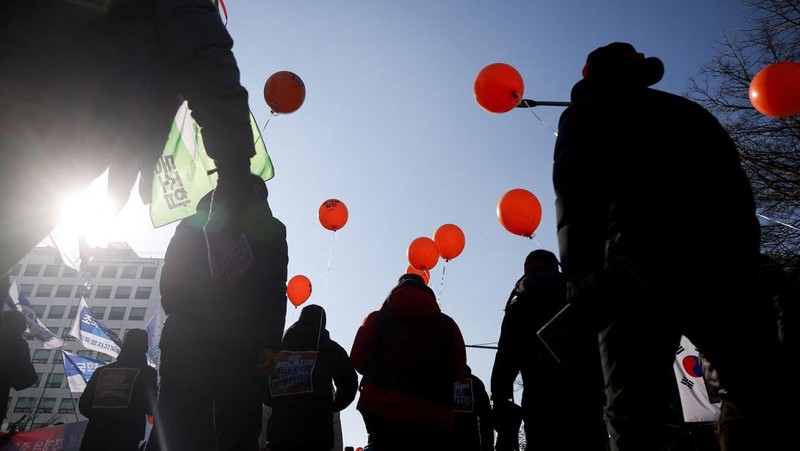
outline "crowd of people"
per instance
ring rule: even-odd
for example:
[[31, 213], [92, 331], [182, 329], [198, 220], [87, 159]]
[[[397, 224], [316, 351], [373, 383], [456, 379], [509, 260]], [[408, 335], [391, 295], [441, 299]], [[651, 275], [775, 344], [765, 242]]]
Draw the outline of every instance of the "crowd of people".
[[[117, 360], [95, 372], [79, 402], [80, 412], [89, 419], [81, 450], [138, 450], [144, 437], [145, 415], [155, 415], [146, 451], [257, 451], [264, 403], [273, 409], [266, 432], [270, 451], [329, 450], [333, 447], [333, 416], [356, 400], [374, 451], [463, 449], [485, 451], [519, 449], [519, 424], [524, 424], [526, 449], [663, 450], [669, 392], [655, 382], [669, 372], [682, 335], [700, 348], [723, 398], [717, 441], [722, 451], [794, 449], [796, 355], [792, 324], [797, 306], [762, 288], [759, 226], [752, 191], [732, 139], [711, 113], [685, 98], [651, 88], [663, 77], [663, 63], [619, 41], [591, 51], [560, 120], [552, 170], [557, 212], [558, 254], [542, 249], [531, 252], [506, 304], [488, 393], [483, 382], [469, 371], [462, 332], [418, 274], [403, 274], [380, 307], [366, 316], [348, 353], [328, 335], [324, 308], [305, 306], [297, 323], [285, 330], [288, 251], [285, 226], [270, 212], [266, 182], [249, 174], [249, 158], [254, 155], [247, 92], [241, 84], [231, 40], [214, 4], [207, 0], [145, 2], [140, 0], [98, 1], [5, 0], [0, 7], [0, 40], [15, 43], [0, 47], [0, 270], [5, 294], [10, 269], [56, 225], [56, 204], [71, 187], [83, 187], [108, 168], [111, 192], [123, 204], [138, 173], [151, 173], [178, 104], [185, 99], [202, 130], [207, 153], [215, 160], [218, 184], [198, 205], [197, 213], [181, 221], [167, 249], [161, 281], [162, 304], [167, 316], [161, 339], [161, 364], [158, 377], [146, 361], [147, 337], [141, 330], [130, 330]], [[13, 311], [3, 314], [0, 348], [0, 390], [5, 410], [9, 390], [30, 386], [36, 379], [20, 337], [26, 325]], [[569, 324], [563, 343], [543, 341], [538, 331]], [[767, 385], [753, 356], [772, 365]], [[681, 216], [663, 212], [677, 197], [683, 202]], [[524, 386], [520, 404], [513, 399], [518, 374]], [[675, 298], [693, 307], [690, 315], [673, 307]], [[687, 227], [685, 218], [714, 217]]]

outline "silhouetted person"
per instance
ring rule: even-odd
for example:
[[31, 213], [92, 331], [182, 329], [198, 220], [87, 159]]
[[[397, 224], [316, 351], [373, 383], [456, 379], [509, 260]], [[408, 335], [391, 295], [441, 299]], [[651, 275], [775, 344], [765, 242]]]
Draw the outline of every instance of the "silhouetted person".
[[450, 449], [454, 422], [454, 384], [458, 378], [466, 373], [466, 350], [460, 330], [452, 318], [441, 312], [434, 293], [418, 274], [403, 274], [378, 311], [371, 312], [364, 320], [355, 337], [350, 355], [354, 368], [363, 375], [357, 408], [364, 418], [365, 425], [372, 438], [371, 445], [375, 451], [409, 450], [433, 450]]
[[458, 379], [454, 386], [455, 407], [454, 426], [452, 449], [464, 451], [494, 451], [494, 431], [492, 421], [491, 403], [483, 381], [472, 373], [471, 369], [467, 364], [467, 372], [464, 377]]
[[281, 345], [281, 349], [276, 358], [276, 370], [270, 381], [265, 403], [273, 408], [267, 427], [268, 450], [273, 451], [330, 451], [334, 445], [334, 413], [342, 411], [352, 403], [357, 392], [358, 377], [349, 360], [348, 354], [338, 343], [331, 339], [326, 326], [326, 314], [321, 306], [311, 304], [302, 309], [299, 320], [285, 331]]
[[131, 329], [126, 332], [117, 360], [96, 369], [79, 399], [79, 412], [89, 420], [80, 447], [80, 451], [136, 451], [145, 436], [146, 416], [153, 414], [158, 388], [158, 374], [155, 368], [148, 365], [147, 357], [148, 345], [148, 333], [142, 329]]
[[523, 386], [521, 406], [527, 446], [533, 449], [555, 449], [595, 451], [605, 451], [608, 438], [604, 418], [603, 380], [597, 340], [587, 341], [576, 350], [576, 355], [569, 363], [559, 364], [535, 333], [566, 305], [566, 280], [559, 270], [559, 263], [554, 253], [544, 249], [538, 249], [529, 253], [524, 262], [524, 274], [516, 283], [507, 301], [491, 378], [491, 392], [497, 418], [506, 418], [510, 413], [503, 410], [514, 408], [512, 398], [516, 379], [521, 373]]
[[207, 221], [211, 192], [201, 200], [196, 214], [180, 221], [167, 249], [161, 276], [161, 303], [167, 316], [161, 337], [160, 389], [153, 430], [148, 441], [148, 450], [175, 451], [229, 450], [242, 451], [257, 450], [262, 423], [262, 407], [268, 378], [275, 366], [274, 358], [279, 349], [285, 323], [288, 252], [285, 226], [269, 212], [266, 183], [252, 175], [250, 181], [259, 194], [262, 207], [271, 214], [260, 229], [246, 237], [252, 250], [252, 263], [237, 284], [210, 276], [203, 226]]
[[[631, 44], [616, 42], [590, 52], [583, 70], [584, 77], [572, 88], [571, 103], [560, 118], [553, 173], [561, 264], [568, 281], [568, 299], [601, 319], [599, 338], [606, 390], [608, 427], [612, 450], [655, 450], [664, 438], [665, 422], [660, 414], [667, 402], [668, 390], [654, 390], [651, 380], [662, 380], [671, 369], [682, 334], [713, 360], [730, 395], [743, 414], [743, 449], [759, 450], [797, 448], [787, 435], [798, 423], [796, 402], [786, 402], [792, 395], [781, 359], [775, 355], [773, 308], [760, 301], [755, 287], [761, 234], [750, 183], [741, 165], [736, 145], [715, 117], [699, 105], [679, 96], [649, 88], [660, 80], [664, 71], [661, 60], [638, 53]], [[769, 384], [760, 365], [753, 365], [753, 357], [769, 363]]]
[[8, 310], [2, 312], [0, 324], [0, 416], [0, 424], [5, 420], [8, 406], [9, 396], [11, 388], [18, 391], [33, 386], [39, 379], [31, 360], [29, 344], [22, 338], [22, 334], [28, 329], [27, 317], [20, 310]]
[[[64, 199], [109, 169], [109, 193], [116, 208], [122, 208], [141, 171], [143, 193], [149, 190], [157, 161], [162, 152], [178, 108], [185, 99], [202, 131], [205, 149], [215, 162], [219, 177], [215, 211], [232, 218], [229, 227], [238, 228], [255, 221], [267, 213], [252, 214], [261, 205], [248, 179], [251, 158], [255, 153], [247, 92], [240, 82], [240, 74], [232, 50], [233, 42], [211, 0], [144, 0], [83, 1], [7, 0], [0, 8], [0, 176], [0, 295], [5, 297], [8, 271], [56, 227]], [[162, 184], [180, 186], [181, 181], [163, 179]]]

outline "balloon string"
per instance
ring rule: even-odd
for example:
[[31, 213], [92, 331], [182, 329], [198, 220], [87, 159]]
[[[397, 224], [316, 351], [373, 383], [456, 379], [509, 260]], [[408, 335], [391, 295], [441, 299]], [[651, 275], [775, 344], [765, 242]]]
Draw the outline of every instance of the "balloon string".
[[529, 108], [529, 110], [537, 119], [557, 137], [558, 137], [558, 133], [537, 115], [533, 108]]
[[336, 236], [336, 231], [334, 230], [332, 234], [331, 243], [329, 248], [329, 252], [327, 264], [326, 273], [323, 283], [322, 291], [324, 292], [327, 284], [328, 274], [329, 276], [331, 266], [332, 256], [333, 249]]
[[440, 283], [439, 292], [438, 296], [437, 297], [440, 302], [442, 297], [441, 295], [442, 293], [445, 275], [446, 269], [446, 265], [448, 260], [445, 260], [442, 267], [442, 275]]

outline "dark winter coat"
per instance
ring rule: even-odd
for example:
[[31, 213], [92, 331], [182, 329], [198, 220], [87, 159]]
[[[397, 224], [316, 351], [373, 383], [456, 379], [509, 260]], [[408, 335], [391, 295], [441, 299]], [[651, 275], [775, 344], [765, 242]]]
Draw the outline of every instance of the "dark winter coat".
[[351, 352], [351, 360], [356, 370], [364, 376], [357, 408], [361, 412], [388, 420], [420, 424], [437, 428], [451, 429], [453, 425], [453, 383], [466, 372], [466, 355], [464, 342], [459, 328], [453, 319], [441, 312], [432, 289], [423, 284], [405, 280], [392, 290], [381, 309], [368, 315], [357, 332]]
[[0, 416], [0, 422], [6, 418], [10, 391], [11, 388], [18, 391], [33, 386], [38, 380], [38, 376], [32, 363], [29, 346], [27, 342], [21, 337], [19, 332], [0, 330]]
[[[674, 284], [675, 268], [698, 268], [693, 272], [682, 271], [682, 285], [691, 286], [686, 277], [703, 284], [709, 271], [724, 272], [741, 266], [743, 258], [752, 259], [759, 253], [760, 231], [749, 181], [741, 166], [736, 146], [715, 117], [696, 103], [676, 95], [649, 88], [608, 84], [600, 85], [583, 79], [573, 88], [571, 105], [561, 116], [554, 158], [553, 180], [556, 197], [556, 217], [562, 270], [568, 277], [585, 275], [600, 268], [617, 256], [626, 256], [654, 286]], [[698, 257], [714, 260], [697, 261]]]
[[[350, 363], [347, 353], [338, 343], [331, 339], [325, 327], [325, 312], [320, 306], [310, 305], [303, 309], [299, 320], [288, 329], [284, 335], [278, 359], [278, 376], [270, 377], [270, 389], [265, 403], [273, 408], [267, 427], [267, 437], [270, 447], [293, 445], [297, 449], [302, 449], [303, 444], [315, 444], [315, 449], [332, 448], [334, 443], [333, 415], [348, 407], [356, 397], [358, 381], [357, 374]], [[300, 358], [302, 352], [308, 365], [295, 366], [296, 371], [291, 371], [288, 364], [293, 356]]]
[[[113, 451], [136, 450], [140, 441], [144, 439], [146, 424], [146, 415], [152, 416], [158, 390], [158, 377], [156, 369], [148, 365], [145, 353], [133, 353], [122, 350], [116, 361], [100, 367], [95, 370], [79, 400], [79, 412], [89, 419], [81, 446], [82, 451], [98, 451], [102, 450]], [[120, 379], [115, 373], [132, 378], [132, 387], [126, 378], [124, 383], [114, 383]]]
[[[271, 217], [269, 226], [264, 227], [259, 239], [248, 239], [254, 258], [252, 264], [237, 285], [232, 285], [223, 279], [215, 280], [210, 275], [206, 241], [203, 228], [207, 218], [211, 192], [198, 203], [198, 213], [181, 221], [166, 251], [161, 280], [162, 307], [168, 316], [162, 341], [188, 343], [186, 334], [197, 335], [197, 342], [212, 346], [220, 343], [218, 338], [227, 342], [234, 340], [256, 349], [266, 348], [279, 349], [284, 328], [286, 309], [286, 287], [288, 259], [288, 250], [285, 225], [275, 217]], [[173, 335], [177, 333], [184, 334], [183, 338]]]

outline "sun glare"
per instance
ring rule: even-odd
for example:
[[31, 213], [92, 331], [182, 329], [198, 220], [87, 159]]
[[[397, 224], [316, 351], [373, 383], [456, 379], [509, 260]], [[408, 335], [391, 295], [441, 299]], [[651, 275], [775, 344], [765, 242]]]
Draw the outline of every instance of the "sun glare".
[[68, 198], [62, 206], [60, 223], [57, 227], [61, 233], [68, 233], [77, 236], [83, 235], [90, 247], [106, 247], [109, 241], [113, 241], [128, 231], [124, 222], [117, 218], [107, 197], [107, 174], [105, 173], [92, 182], [89, 187]]

